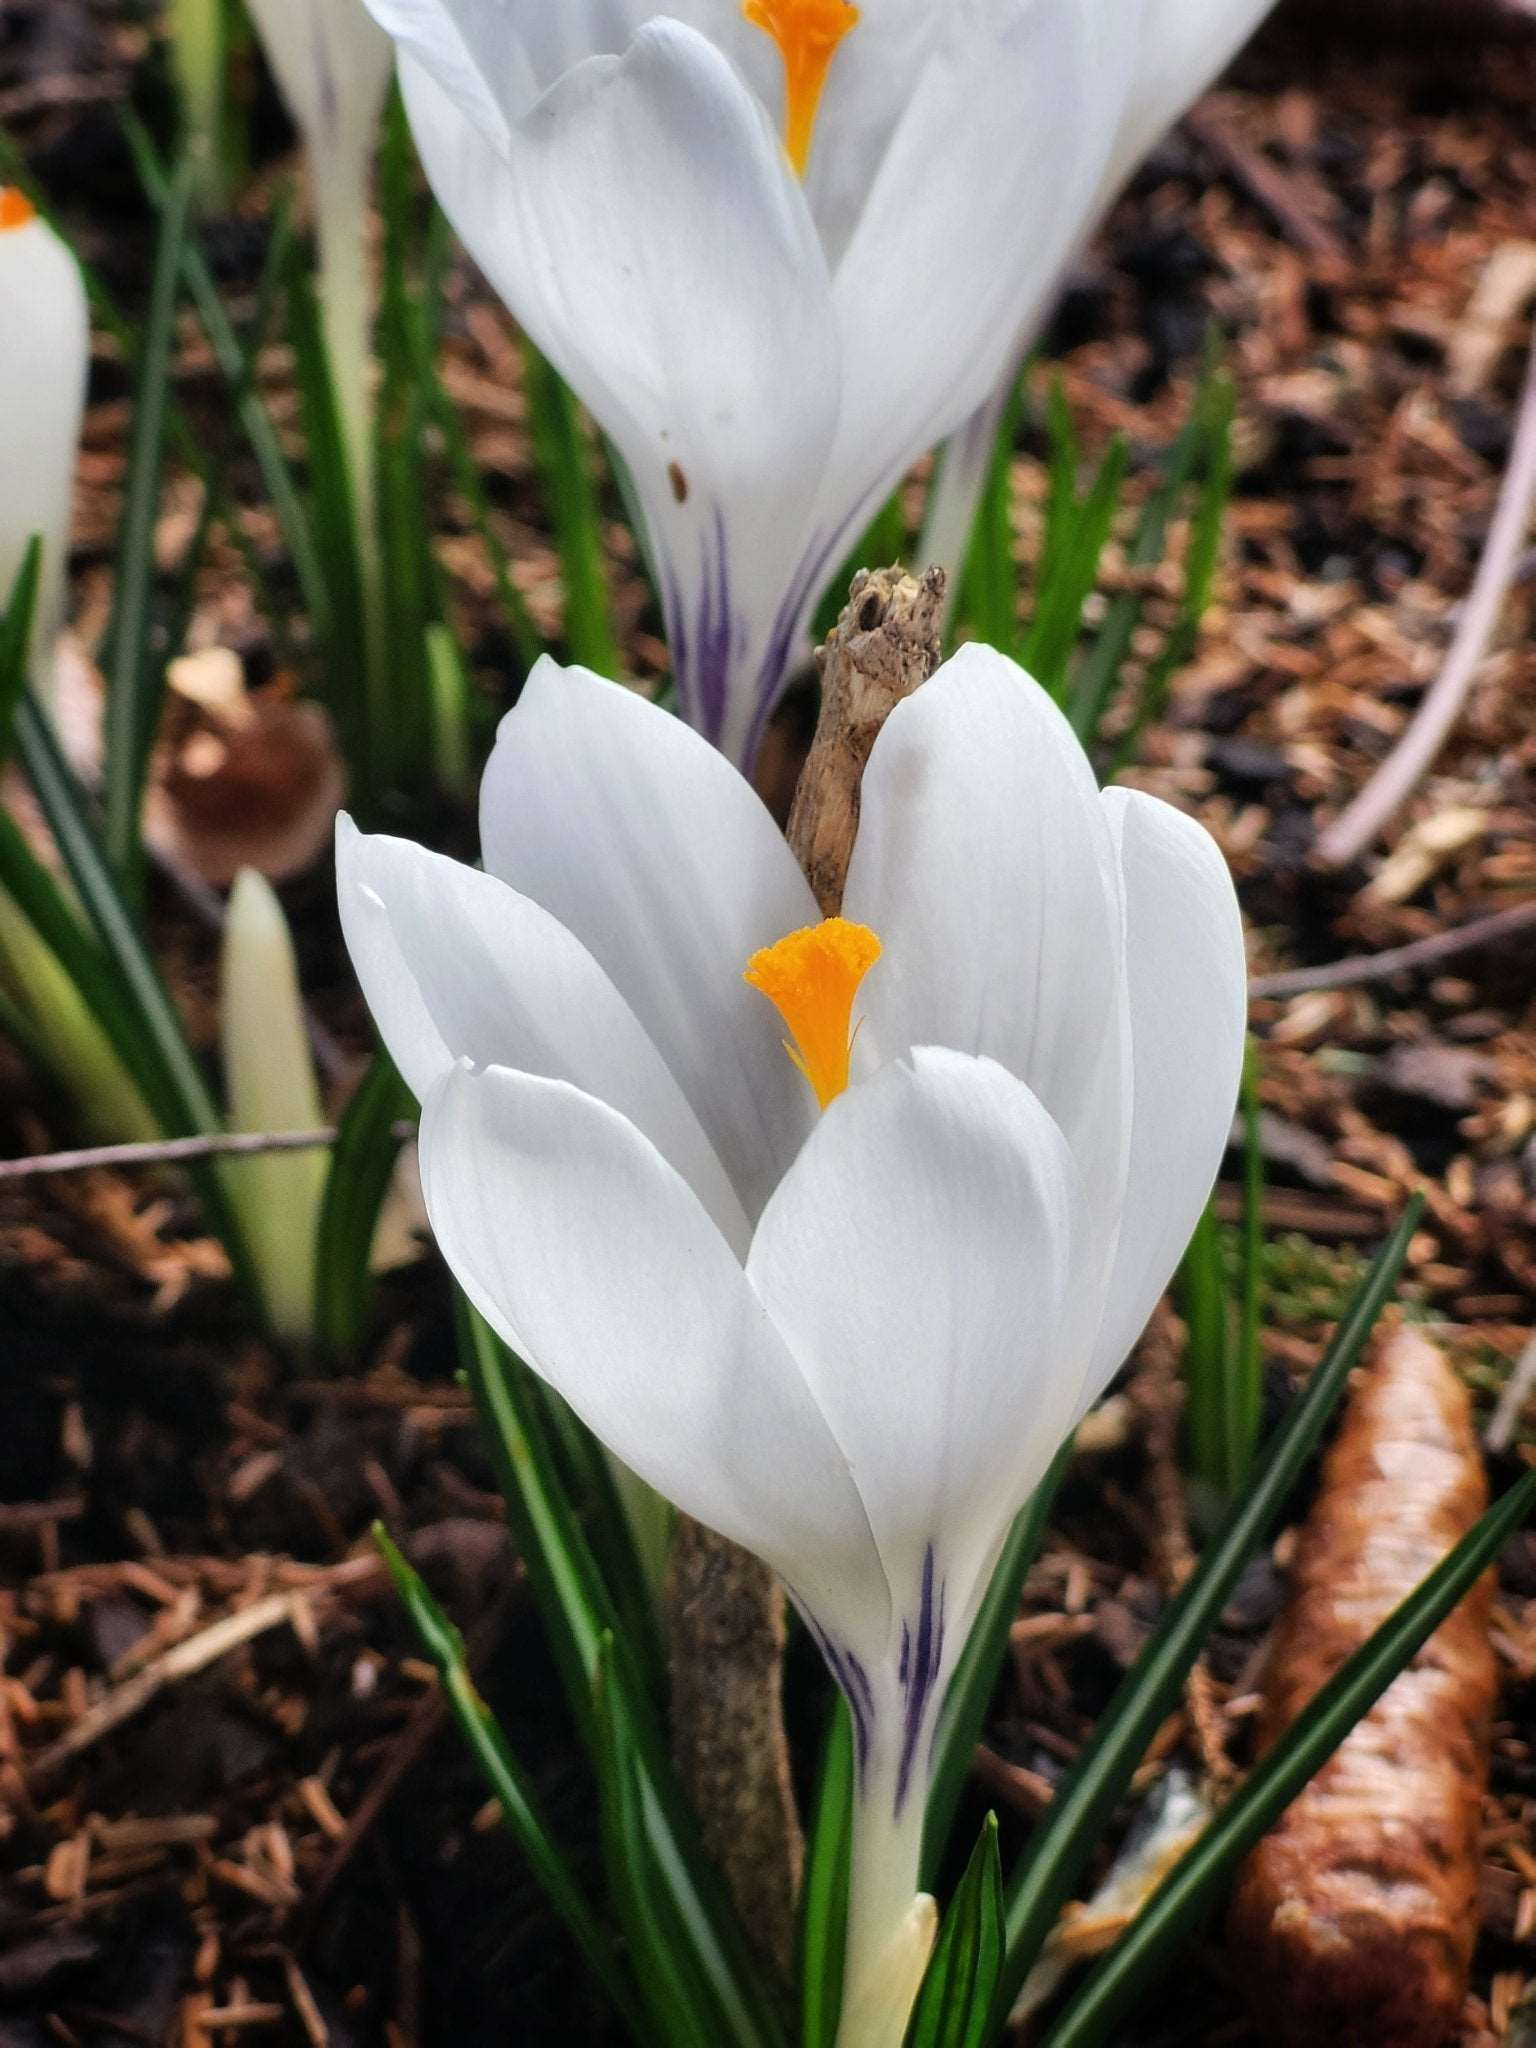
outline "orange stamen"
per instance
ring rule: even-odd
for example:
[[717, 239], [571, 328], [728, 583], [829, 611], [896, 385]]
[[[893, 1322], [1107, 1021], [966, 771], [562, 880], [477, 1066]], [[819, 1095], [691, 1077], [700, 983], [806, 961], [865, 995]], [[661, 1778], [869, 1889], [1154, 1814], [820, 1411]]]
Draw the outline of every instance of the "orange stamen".
[[798, 176], [804, 177], [808, 164], [816, 118], [831, 61], [844, 36], [860, 21], [859, 9], [848, 0], [742, 0], [744, 18], [770, 35], [780, 48], [785, 74], [784, 147]]
[[836, 917], [794, 932], [752, 956], [743, 978], [774, 1004], [794, 1040], [785, 1042], [785, 1050], [810, 1084], [823, 1111], [848, 1085], [852, 1034], [852, 1007], [863, 978], [881, 954], [881, 941], [868, 927]]
[[35, 210], [25, 193], [18, 187], [0, 184], [0, 231], [16, 229], [27, 225], [35, 216]]

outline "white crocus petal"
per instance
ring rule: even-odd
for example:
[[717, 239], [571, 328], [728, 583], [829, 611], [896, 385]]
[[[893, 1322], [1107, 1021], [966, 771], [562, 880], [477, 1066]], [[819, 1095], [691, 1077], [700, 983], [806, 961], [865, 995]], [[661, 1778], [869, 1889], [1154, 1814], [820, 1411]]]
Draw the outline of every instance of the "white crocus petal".
[[[963, 1642], [979, 1575], [995, 1553], [998, 1535], [1032, 1491], [1071, 1426], [1086, 1325], [1075, 1268], [1085, 1223], [1080, 1179], [1061, 1133], [1029, 1088], [994, 1062], [923, 1047], [833, 1101], [763, 1214], [747, 1262], [748, 1276], [797, 1359], [849, 1461], [891, 1584], [897, 1624], [910, 1640], [908, 1703], [913, 1728], [921, 1725], [940, 1670]], [[854, 1645], [866, 1658], [883, 1647], [864, 1635]]]
[[74, 479], [90, 351], [88, 304], [79, 267], [63, 242], [14, 189], [0, 185], [0, 494], [0, 607], [7, 602], [33, 536], [41, 537], [41, 578], [33, 621], [33, 674], [46, 695], [53, 677], [53, 650], [63, 618]]
[[1090, 764], [1065, 718], [1043, 690], [1010, 660], [974, 642], [962, 648], [920, 691], [896, 707], [875, 743], [864, 779], [860, 825], [844, 897], [845, 915], [879, 932], [885, 951], [859, 995], [866, 1030], [881, 1058], [916, 1044], [938, 1044], [995, 1059], [1028, 1084], [1064, 1132], [1083, 1177], [1107, 1258], [1124, 1175], [1127, 1083], [1119, 880], [1109, 828]]
[[[834, 284], [844, 348], [845, 399], [827, 492], [882, 492], [921, 449], [956, 429], [992, 392], [1010, 361], [1017, 336], [1048, 299], [1102, 177], [1129, 83], [1131, 54], [1120, 37], [1105, 35], [1092, 0], [1023, 5], [1017, 0], [946, 0], [944, 25], [910, 87]], [[912, 252], [914, 265], [892, 260], [896, 248]], [[854, 511], [851, 504], [825, 507], [829, 517]]]
[[462, 1059], [567, 1081], [606, 1101], [635, 1124], [690, 1183], [726, 1238], [744, 1254], [750, 1228], [725, 1172], [665, 1063], [631, 1010], [586, 948], [547, 911], [493, 877], [399, 839], [364, 835], [343, 815], [337, 830], [338, 893], [344, 936], [366, 999], [397, 1067], [419, 1100]]
[[483, 856], [490, 872], [542, 905], [583, 942], [614, 983], [669, 1064], [751, 1215], [755, 1215], [798, 1149], [814, 1113], [809, 1091], [783, 1052], [781, 1026], [770, 1005], [741, 979], [753, 952], [819, 917], [810, 889], [766, 810], [741, 776], [688, 726], [617, 684], [545, 661], [531, 673], [518, 705], [504, 720], [483, 781], [481, 816]]
[[423, 1108], [421, 1151], [426, 1207], [445, 1258], [480, 1313], [565, 1397], [609, 1449], [683, 1511], [761, 1555], [841, 1634], [888, 1626], [889, 1592], [857, 1490], [821, 1409], [732, 1252], [682, 1178], [623, 1116], [563, 1083], [492, 1069], [457, 1069], [436, 1085]]
[[360, 0], [246, 0], [261, 43], [293, 122], [312, 148], [338, 154], [370, 155], [392, 70], [392, 44]]
[[1134, 1077], [1132, 1126], [1120, 1238], [1083, 1406], [1107, 1384], [1140, 1334], [1188, 1242], [1219, 1170], [1236, 1102], [1244, 1050], [1247, 988], [1241, 917], [1227, 864], [1206, 829], [1171, 806], [1142, 793], [1112, 788], [1103, 799], [1119, 853], [1125, 895], [1127, 984]]
[[[1273, 6], [1275, 0], [1133, 0], [1119, 24], [1101, 26], [1097, 35], [1134, 54], [1134, 68], [1097, 188], [1080, 212], [1048, 292], [1029, 309], [1005, 358], [1002, 375], [970, 417], [951, 434], [941, 453], [925, 512], [920, 557], [923, 564], [938, 564], [956, 573], [963, 562], [1006, 397], [1017, 378], [1020, 361], [1034, 341], [1070, 252], [1086, 238], [1134, 171], [1164, 133], [1205, 90]], [[1099, 5], [1123, 6], [1126, 0], [1096, 0]]]
[[1106, 197], [1111, 197], [1166, 131], [1226, 67], [1274, 5], [1274, 0], [1141, 0], [1141, 27], [1136, 56], [1135, 82], [1111, 161]]
[[762, 1217], [748, 1260], [748, 1276], [793, 1352], [844, 1450], [884, 1565], [893, 1603], [890, 1631], [841, 1633], [809, 1589], [790, 1581], [849, 1703], [855, 1735], [856, 1788], [842, 2039], [897, 2044], [904, 2035], [905, 2004], [868, 2033], [917, 1893], [929, 1756], [946, 1681], [963, 1646], [1003, 1531], [1043, 1474], [1072, 1423], [1093, 1306], [1076, 1267], [1085, 1224], [1080, 1183], [1064, 1139], [1029, 1089], [997, 1064], [923, 1048], [834, 1100]]
[[465, 122], [460, 105], [414, 50], [402, 73], [417, 143], [443, 206], [498, 291], [619, 446], [641, 505], [665, 607], [675, 682], [688, 719], [734, 758], [744, 759], [755, 724], [754, 676], [780, 672], [800, 610], [793, 593], [807, 518], [833, 440], [840, 396], [839, 352], [827, 267], [803, 196], [762, 107], [718, 48], [683, 23], [659, 19], [644, 26], [621, 57], [595, 56], [563, 75], [497, 146]]

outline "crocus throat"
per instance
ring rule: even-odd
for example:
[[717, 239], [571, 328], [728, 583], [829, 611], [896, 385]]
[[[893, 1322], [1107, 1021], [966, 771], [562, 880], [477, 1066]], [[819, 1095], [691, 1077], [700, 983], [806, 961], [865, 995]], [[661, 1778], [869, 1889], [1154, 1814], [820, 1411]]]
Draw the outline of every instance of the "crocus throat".
[[6, 231], [20, 228], [28, 224], [35, 216], [35, 210], [24, 192], [15, 186], [0, 185], [0, 231]]
[[859, 9], [847, 0], [743, 0], [742, 12], [749, 22], [765, 31], [778, 44], [783, 60], [785, 79], [784, 147], [798, 176], [805, 177], [816, 119], [831, 60], [844, 36], [860, 21]]
[[823, 1111], [847, 1086], [853, 1033], [852, 1008], [862, 979], [881, 954], [881, 941], [868, 927], [837, 917], [789, 934], [752, 956], [743, 978], [772, 1002], [792, 1036], [784, 1047], [813, 1090]]

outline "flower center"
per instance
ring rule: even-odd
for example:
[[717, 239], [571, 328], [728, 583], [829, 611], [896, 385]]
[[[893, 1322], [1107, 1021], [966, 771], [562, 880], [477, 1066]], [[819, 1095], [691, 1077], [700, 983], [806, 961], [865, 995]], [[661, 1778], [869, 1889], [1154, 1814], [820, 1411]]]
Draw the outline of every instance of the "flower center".
[[853, 1032], [852, 1005], [863, 978], [882, 952], [880, 939], [868, 927], [837, 917], [791, 933], [751, 957], [743, 979], [773, 1002], [791, 1035], [784, 1048], [810, 1084], [823, 1111], [847, 1086]]
[[785, 147], [797, 175], [805, 177], [817, 113], [831, 60], [842, 39], [860, 20], [859, 9], [848, 0], [743, 0], [742, 13], [750, 23], [762, 29], [779, 45], [785, 71]]
[[35, 210], [24, 192], [15, 186], [0, 185], [0, 232], [24, 227], [34, 218]]

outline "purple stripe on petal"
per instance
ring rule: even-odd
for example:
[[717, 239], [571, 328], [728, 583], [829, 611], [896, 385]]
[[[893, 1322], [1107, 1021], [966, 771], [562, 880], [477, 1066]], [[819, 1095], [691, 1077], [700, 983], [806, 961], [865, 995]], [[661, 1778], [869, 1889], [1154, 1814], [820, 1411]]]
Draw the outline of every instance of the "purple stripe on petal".
[[935, 1591], [935, 1552], [931, 1543], [925, 1548], [919, 1606], [914, 1629], [903, 1623], [900, 1681], [905, 1697], [902, 1740], [894, 1810], [900, 1815], [909, 1791], [916, 1751], [933, 1699], [942, 1662], [945, 1631], [946, 1585], [940, 1580]]

